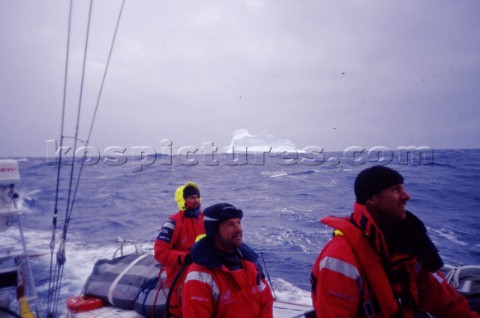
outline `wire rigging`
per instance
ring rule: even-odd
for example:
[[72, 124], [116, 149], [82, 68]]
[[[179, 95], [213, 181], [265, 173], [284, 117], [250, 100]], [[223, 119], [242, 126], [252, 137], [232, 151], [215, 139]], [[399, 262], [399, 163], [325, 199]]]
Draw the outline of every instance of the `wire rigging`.
[[76, 178], [75, 187], [73, 187], [75, 176], [75, 170], [77, 142], [79, 141], [79, 132], [81, 112], [83, 103], [84, 88], [87, 58], [88, 48], [93, 7], [93, 0], [90, 1], [85, 42], [84, 47], [82, 71], [79, 98], [77, 112], [73, 151], [68, 184], [67, 197], [64, 223], [59, 245], [56, 255], [56, 262], [54, 267], [54, 254], [56, 243], [56, 234], [58, 223], [58, 206], [60, 195], [60, 186], [63, 146], [65, 135], [65, 116], [67, 93], [67, 83], [69, 63], [72, 13], [73, 0], [70, 0], [69, 11], [67, 38], [67, 48], [63, 92], [62, 115], [61, 127], [60, 148], [57, 171], [57, 178], [54, 210], [52, 224], [52, 236], [50, 246], [51, 253], [47, 313], [47, 318], [52, 318], [57, 316], [58, 306], [66, 256], [65, 248], [69, 224], [71, 219], [74, 205], [78, 191], [87, 151], [94, 125], [102, 94], [107, 74], [125, 3], [125, 0], [123, 0], [117, 21], [100, 89], [98, 95], [94, 113], [85, 145], [78, 172]]
[[[58, 208], [60, 189], [61, 169], [62, 165], [61, 163], [63, 159], [62, 156], [63, 151], [60, 151], [59, 156], [57, 170], [57, 175], [54, 210], [52, 224], [52, 235], [50, 245], [50, 270], [47, 301], [47, 317], [54, 317], [54, 303], [58, 303], [54, 299], [59, 296], [56, 291], [59, 290], [57, 283], [59, 279], [57, 275], [58, 271], [53, 269], [54, 263], [54, 254], [56, 242], [56, 237], [58, 212]], [[65, 115], [67, 91], [68, 66], [69, 64], [70, 46], [71, 30], [72, 14], [73, 0], [70, 0], [69, 8], [66, 54], [63, 91], [62, 113], [61, 120], [60, 143], [60, 149], [63, 149], [65, 120]]]
[[[69, 183], [67, 193], [67, 198], [63, 231], [60, 240], [59, 247], [56, 254], [55, 270], [50, 274], [53, 275], [53, 282], [51, 282], [53, 290], [49, 290], [49, 300], [47, 317], [55, 317], [57, 313], [62, 279], [63, 278], [64, 266], [66, 260], [65, 249], [65, 242], [68, 225], [67, 219], [68, 221], [70, 218], [70, 203], [72, 196], [72, 188], [74, 177], [76, 157], [76, 153], [79, 131], [80, 118], [81, 112], [86, 65], [86, 59], [88, 50], [89, 34], [90, 30], [93, 0], [91, 0], [89, 6], [89, 10], [86, 35], [84, 48], [82, 72], [79, 99], [77, 110], [75, 133], [72, 160], [72, 164], [70, 168]], [[65, 138], [63, 132], [61, 138]], [[59, 168], [63, 162], [59, 162]], [[71, 32], [68, 36], [71, 37]], [[54, 237], [57, 234], [53, 233]]]
[[68, 218], [66, 223], [69, 223], [78, 191], [80, 181], [83, 170], [86, 155], [94, 125], [102, 94], [108, 71], [113, 50], [115, 42], [124, 8], [125, 0], [123, 0], [122, 3], [116, 25], [112, 41], [103, 76], [102, 81], [98, 95], [96, 104], [90, 127], [87, 139], [85, 143], [84, 151], [83, 153], [77, 180], [75, 187], [73, 198], [71, 202], [69, 218]]

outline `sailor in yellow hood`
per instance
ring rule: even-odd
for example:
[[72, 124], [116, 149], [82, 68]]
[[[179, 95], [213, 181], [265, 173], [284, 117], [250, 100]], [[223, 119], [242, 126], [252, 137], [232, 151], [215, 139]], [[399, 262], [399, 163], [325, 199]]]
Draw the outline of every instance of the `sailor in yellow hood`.
[[[196, 207], [188, 206], [187, 208], [186, 203], [186, 198], [187, 198], [193, 195], [197, 195], [199, 199], [198, 205], [199, 205], [197, 209], [201, 208], [200, 207], [200, 189], [198, 185], [196, 183], [192, 182], [188, 182], [183, 185], [177, 188], [177, 189], [175, 193], [175, 201], [177, 202], [178, 208], [181, 211], [186, 211], [190, 209]], [[191, 202], [188, 202], [190, 206]]]
[[[192, 258], [190, 254], [190, 250], [194, 243], [197, 236], [205, 234], [203, 219], [203, 214], [201, 211], [200, 188], [195, 182], [187, 182], [175, 191], [175, 201], [177, 202], [179, 211], [168, 218], [164, 223], [154, 244], [154, 255], [156, 260], [160, 263], [164, 265], [167, 275], [166, 282], [166, 287], [174, 289], [173, 290], [168, 309], [171, 315], [178, 317], [182, 317], [180, 303], [178, 297], [178, 285], [173, 282], [182, 282], [186, 271], [180, 270], [187, 265], [192, 263]], [[177, 273], [179, 275], [176, 280]]]

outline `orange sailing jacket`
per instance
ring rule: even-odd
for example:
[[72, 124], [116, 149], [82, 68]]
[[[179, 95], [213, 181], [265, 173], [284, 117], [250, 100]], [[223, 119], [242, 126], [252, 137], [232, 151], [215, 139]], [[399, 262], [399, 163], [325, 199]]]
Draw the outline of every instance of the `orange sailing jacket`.
[[273, 312], [273, 296], [258, 264], [258, 256], [245, 243], [238, 249], [242, 257], [241, 262], [243, 269], [231, 270], [221, 263], [212, 244], [205, 238], [195, 244], [192, 250], [192, 254], [194, 262], [188, 269], [188, 273], [185, 279], [181, 294], [183, 317], [190, 318], [272, 318]]
[[[157, 261], [163, 264], [167, 275], [165, 284], [167, 288], [173, 288], [172, 295], [169, 304], [169, 310], [172, 317], [182, 317], [180, 300], [179, 299], [179, 288], [186, 274], [186, 271], [180, 272], [182, 267], [185, 262], [185, 258], [194, 243], [197, 236], [205, 233], [203, 223], [203, 213], [200, 212], [197, 217], [186, 217], [184, 210], [179, 212], [172, 216], [164, 223], [160, 232], [154, 244], [154, 256]], [[172, 285], [177, 274], [179, 276], [174, 287]]]
[[336, 229], [336, 235], [324, 248], [315, 262], [312, 272], [312, 301], [318, 317], [414, 317], [414, 310], [424, 311], [433, 314], [438, 318], [445, 317], [480, 317], [469, 309], [468, 302], [453, 287], [449, 286], [439, 272], [431, 273], [414, 256], [406, 255], [391, 255], [384, 240], [383, 234], [374, 222], [364, 205], [355, 204], [354, 211], [352, 218], [344, 218], [326, 217], [322, 222]]
[[176, 274], [184, 263], [185, 257], [194, 243], [197, 236], [205, 233], [203, 222], [203, 213], [201, 213], [196, 217], [187, 217], [184, 215], [185, 211], [180, 211], [168, 219], [163, 225], [159, 235], [155, 241], [154, 246], [154, 256], [157, 261], [164, 265], [167, 274], [166, 285], [169, 288]]

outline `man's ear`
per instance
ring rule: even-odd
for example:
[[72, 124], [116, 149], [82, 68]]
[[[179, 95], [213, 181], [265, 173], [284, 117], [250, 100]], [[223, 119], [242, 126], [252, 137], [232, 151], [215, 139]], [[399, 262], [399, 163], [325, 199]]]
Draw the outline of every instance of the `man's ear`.
[[366, 199], [365, 203], [366, 207], [367, 205], [371, 206], [375, 206], [377, 203], [378, 199], [377, 195], [374, 195], [370, 197], [371, 198]]

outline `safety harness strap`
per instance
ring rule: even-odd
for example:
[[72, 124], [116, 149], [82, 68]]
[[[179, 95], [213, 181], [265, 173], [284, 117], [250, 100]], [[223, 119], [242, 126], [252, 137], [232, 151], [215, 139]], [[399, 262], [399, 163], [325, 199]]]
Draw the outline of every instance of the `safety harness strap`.
[[[361, 230], [345, 218], [334, 217], [330, 216], [321, 220], [321, 222], [336, 229], [341, 231], [343, 236], [352, 247], [374, 294], [382, 313], [386, 317], [391, 317], [396, 315], [399, 310], [399, 305], [395, 298], [387, 276], [383, 267], [381, 258], [372, 246]], [[375, 309], [373, 304], [363, 304], [367, 317], [371, 310]]]

